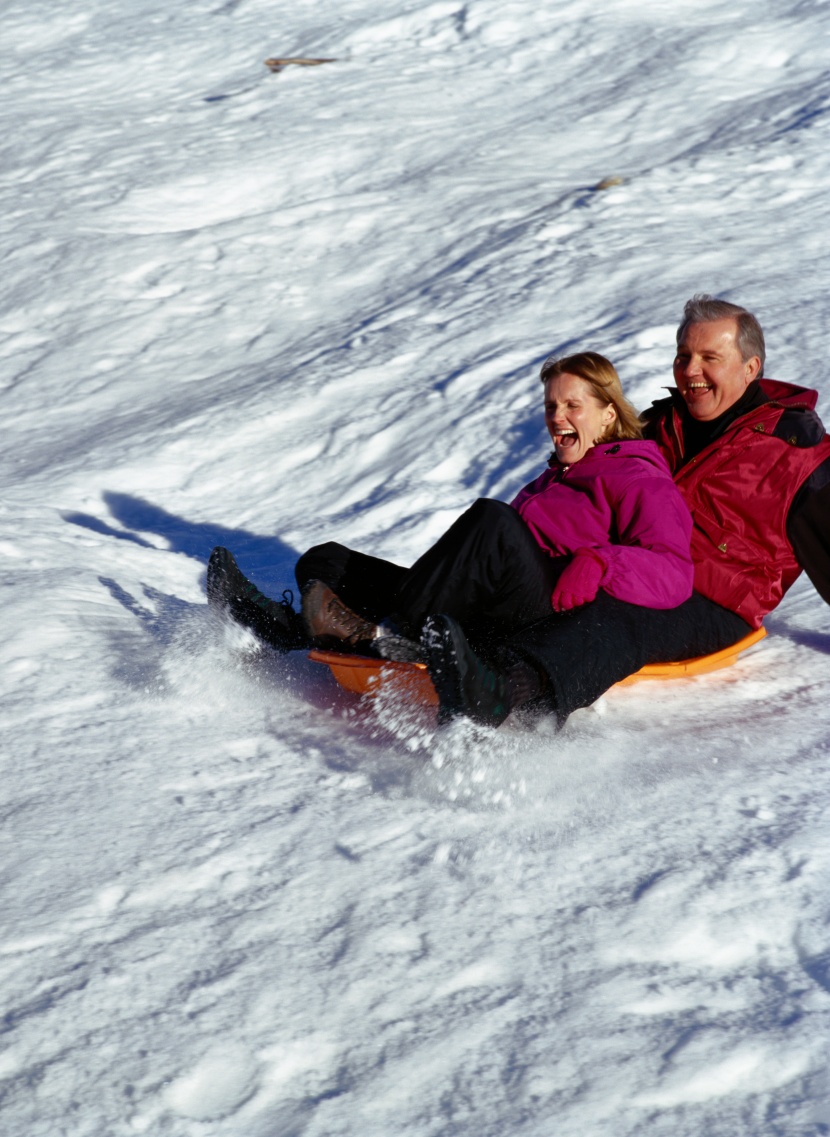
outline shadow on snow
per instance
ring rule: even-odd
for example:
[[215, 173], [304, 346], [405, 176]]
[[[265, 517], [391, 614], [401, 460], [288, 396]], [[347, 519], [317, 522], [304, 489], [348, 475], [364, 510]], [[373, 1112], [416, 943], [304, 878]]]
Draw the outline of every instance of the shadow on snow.
[[191, 522], [143, 499], [122, 493], [105, 492], [103, 499], [119, 528], [93, 515], [79, 512], [62, 513], [63, 520], [101, 535], [129, 542], [147, 548], [157, 548], [146, 534], [156, 534], [165, 540], [170, 551], [180, 553], [206, 563], [213, 547], [221, 545], [231, 549], [246, 574], [256, 573], [271, 586], [285, 587], [286, 583], [293, 583], [293, 568], [299, 554], [277, 536], [262, 536], [240, 528], [231, 528], [207, 522]]

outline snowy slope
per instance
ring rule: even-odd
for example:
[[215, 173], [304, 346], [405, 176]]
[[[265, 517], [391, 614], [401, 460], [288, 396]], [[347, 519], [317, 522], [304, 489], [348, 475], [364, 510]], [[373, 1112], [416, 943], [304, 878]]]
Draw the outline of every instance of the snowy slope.
[[[767, 330], [770, 376], [816, 385], [829, 419], [828, 6], [815, 0], [709, 2], [472, 0], [300, 0], [281, 9], [262, 0], [7, 2], [3, 4], [0, 343], [4, 443], [0, 533], [4, 591], [3, 686], [0, 1130], [11, 1137], [202, 1137], [700, 1137], [800, 1137], [830, 1132], [830, 778], [830, 611], [803, 580], [768, 622], [769, 638], [727, 674], [614, 691], [557, 735], [550, 724], [435, 733], [427, 715], [394, 703], [365, 708], [299, 655], [279, 660], [207, 615], [203, 566], [213, 544], [227, 544], [264, 589], [289, 587], [296, 553], [328, 536], [406, 563], [478, 495], [510, 497], [545, 461], [537, 365], [549, 352], [593, 348], [617, 361], [631, 400], [645, 406], [669, 382], [674, 328], [686, 297], [705, 289], [751, 306]], [[335, 63], [270, 74], [261, 61], [270, 56], [333, 56]]]

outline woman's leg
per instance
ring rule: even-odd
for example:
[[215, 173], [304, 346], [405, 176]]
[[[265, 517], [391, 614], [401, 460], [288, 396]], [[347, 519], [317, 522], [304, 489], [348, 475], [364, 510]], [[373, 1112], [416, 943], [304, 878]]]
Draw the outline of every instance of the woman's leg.
[[335, 541], [313, 547], [301, 556], [295, 568], [295, 575], [301, 592], [311, 580], [318, 580], [329, 586], [346, 605], [361, 616], [375, 623], [385, 618], [395, 607], [397, 590], [407, 570], [391, 562], [351, 550]]
[[501, 638], [551, 613], [550, 593], [568, 559], [554, 559], [542, 550], [517, 512], [504, 502], [479, 498], [410, 569], [400, 575], [390, 615], [406, 634], [417, 639], [428, 614], [445, 613], [456, 619], [470, 638], [483, 643]]
[[[503, 502], [479, 498], [409, 570], [331, 542], [312, 549], [300, 559], [295, 572], [304, 597], [303, 616], [316, 642], [331, 638], [363, 651], [373, 641], [381, 654], [417, 644], [427, 615], [442, 612], [455, 618], [478, 649], [484, 650], [509, 634], [551, 613], [550, 594], [568, 558], [554, 559], [542, 550], [517, 512]], [[381, 620], [400, 632], [384, 647], [374, 638]], [[310, 580], [328, 586], [306, 590]], [[412, 658], [408, 655], [389, 654], [388, 658]]]

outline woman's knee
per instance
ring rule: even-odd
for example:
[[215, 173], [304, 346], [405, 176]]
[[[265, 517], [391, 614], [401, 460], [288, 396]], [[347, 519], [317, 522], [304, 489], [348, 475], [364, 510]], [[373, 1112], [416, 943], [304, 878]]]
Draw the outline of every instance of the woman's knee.
[[346, 547], [336, 542], [327, 542], [308, 549], [299, 559], [295, 567], [295, 577], [301, 591], [310, 580], [322, 580], [331, 587], [343, 576], [350, 553]]
[[495, 499], [479, 498], [459, 517], [459, 522], [465, 522], [472, 526], [484, 525], [489, 529], [506, 526], [513, 527], [517, 521], [522, 527], [524, 523], [518, 513], [507, 503]]

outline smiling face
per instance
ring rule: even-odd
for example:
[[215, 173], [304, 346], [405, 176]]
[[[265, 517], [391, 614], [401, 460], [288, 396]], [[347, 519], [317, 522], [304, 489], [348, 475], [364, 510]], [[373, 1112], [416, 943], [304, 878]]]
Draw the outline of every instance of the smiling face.
[[595, 395], [590, 384], [577, 375], [563, 373], [554, 376], [545, 383], [545, 422], [553, 442], [557, 460], [564, 465], [573, 465], [601, 440], [617, 417], [614, 405], [602, 403]]
[[705, 323], [693, 323], [688, 326], [678, 347], [674, 363], [674, 378], [692, 416], [699, 421], [710, 421], [722, 414], [742, 396], [748, 385], [759, 374], [761, 363], [758, 355], [744, 361], [736, 342], [737, 324], [734, 319], [727, 318]]

